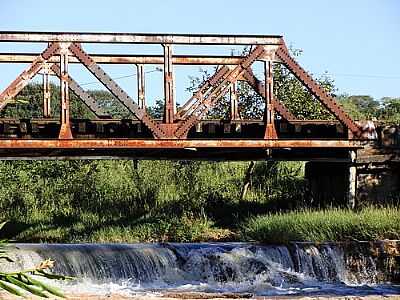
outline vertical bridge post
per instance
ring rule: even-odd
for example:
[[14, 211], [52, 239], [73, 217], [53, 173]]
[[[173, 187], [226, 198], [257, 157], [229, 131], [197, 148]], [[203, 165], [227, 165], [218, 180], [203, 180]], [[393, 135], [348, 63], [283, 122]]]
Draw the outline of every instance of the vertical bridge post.
[[264, 65], [265, 87], [265, 109], [264, 120], [266, 125], [264, 139], [276, 139], [277, 137], [274, 122], [274, 110], [272, 102], [274, 90], [273, 87], [273, 70], [272, 61], [264, 61]]
[[164, 123], [168, 124], [172, 124], [174, 121], [174, 115], [176, 111], [176, 108], [174, 94], [173, 69], [172, 60], [172, 46], [169, 44], [163, 44], [164, 52], [164, 94], [165, 102], [164, 119]]
[[61, 126], [59, 134], [59, 139], [72, 139], [72, 135], [70, 123], [70, 117], [69, 98], [68, 73], [69, 53], [69, 49], [68, 51], [69, 44], [62, 42], [60, 52], [60, 82], [61, 104], [61, 111], [60, 109], [61, 117]]
[[230, 116], [231, 120], [237, 120], [239, 119], [238, 102], [237, 83], [237, 81], [236, 81], [232, 83], [230, 87], [230, 109], [231, 107]]
[[146, 108], [145, 97], [145, 79], [144, 68], [143, 64], [138, 64], [136, 65], [137, 69], [137, 90], [138, 102], [139, 108], [144, 109]]
[[348, 198], [348, 205], [350, 209], [355, 209], [357, 204], [356, 202], [357, 186], [357, 172], [356, 161], [357, 155], [355, 150], [351, 150], [349, 151], [350, 159], [349, 175]]
[[50, 70], [50, 66], [46, 63], [45, 63], [42, 70], [43, 70], [43, 76], [42, 80], [43, 88], [43, 118], [47, 118], [51, 117], [51, 95], [49, 77]]

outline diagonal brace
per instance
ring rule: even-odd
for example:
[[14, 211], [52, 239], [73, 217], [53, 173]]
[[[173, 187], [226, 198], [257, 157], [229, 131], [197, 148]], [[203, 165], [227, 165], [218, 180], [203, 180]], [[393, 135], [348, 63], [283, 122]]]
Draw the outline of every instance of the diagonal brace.
[[126, 92], [109, 76], [106, 73], [81, 47], [78, 43], [72, 43], [69, 49], [74, 56], [100, 81], [126, 108], [148, 127], [156, 138], [161, 138], [165, 136], [164, 131], [159, 127], [157, 122], [150, 117], [146, 112], [145, 109], [140, 108]]
[[[69, 87], [83, 102], [97, 117], [101, 118], [105, 118], [110, 117], [101, 109], [103, 108], [99, 107], [95, 99], [88, 93], [69, 75], [68, 76]], [[50, 69], [55, 73], [57, 77], [61, 77], [61, 74], [59, 66], [55, 64], [53, 64]]]
[[[175, 133], [176, 137], [181, 138], [186, 136], [191, 127], [198, 123], [201, 119], [215, 104], [220, 98], [224, 96], [229, 89], [232, 83], [236, 82], [236, 81], [246, 69], [250, 67], [253, 62], [258, 58], [265, 52], [263, 46], [257, 46], [248, 56], [244, 57], [240, 63], [231, 70], [230, 70], [223, 75], [220, 82], [212, 85], [212, 89], [208, 91], [208, 94], [201, 97], [202, 99], [197, 106], [191, 113], [189, 117], [184, 120], [178, 128]], [[200, 97], [196, 98], [199, 99]]]
[[[243, 77], [246, 81], [261, 97], [265, 99], [265, 87], [263, 83], [255, 76], [250, 68], [244, 71], [242, 75]], [[274, 96], [271, 100], [272, 103], [274, 108], [282, 117], [288, 121], [297, 119], [296, 118], [289, 110], [288, 112], [288, 110], [281, 101], [275, 97]]]
[[8, 102], [18, 94], [29, 82], [42, 68], [44, 64], [49, 59], [60, 49], [59, 43], [51, 43], [31, 64], [31, 65], [20, 74], [0, 95], [0, 110], [6, 106]]
[[299, 81], [303, 83], [312, 94], [333, 114], [340, 122], [346, 126], [353, 132], [355, 136], [360, 136], [361, 132], [359, 127], [336, 102], [333, 97], [328, 94], [325, 89], [320, 86], [296, 61], [292, 58], [285, 47], [281, 46], [276, 52], [275, 54], [296, 77]]

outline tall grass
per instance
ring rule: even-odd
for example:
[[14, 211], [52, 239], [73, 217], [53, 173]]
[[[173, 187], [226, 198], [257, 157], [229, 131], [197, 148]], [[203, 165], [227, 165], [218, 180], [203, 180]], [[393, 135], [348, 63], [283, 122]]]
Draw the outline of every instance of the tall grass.
[[357, 240], [396, 239], [400, 239], [400, 209], [391, 207], [367, 207], [358, 212], [345, 209], [334, 208], [317, 211], [309, 210], [295, 211], [284, 213], [270, 214], [262, 216], [253, 217], [243, 224], [241, 233], [244, 239], [259, 241], [264, 243], [281, 244], [286, 244], [292, 241], [311, 241], [315, 242]]
[[[248, 162], [202, 162], [140, 161], [137, 169], [132, 161], [15, 161], [13, 162], [0, 162], [0, 209], [3, 219], [11, 220], [6, 229], [8, 237], [21, 241], [70, 242], [100, 241], [104, 242], [179, 241], [183, 242], [232, 238], [239, 223], [253, 214], [267, 211], [279, 201], [279, 197], [286, 197], [271, 187], [281, 188], [287, 178], [287, 173], [293, 173], [301, 179], [301, 172], [297, 174], [298, 167], [291, 169], [290, 165], [284, 166], [275, 165], [274, 178], [258, 178], [264, 169], [263, 162], [258, 163], [248, 195], [242, 202], [239, 198]], [[285, 192], [304, 197], [298, 190], [285, 188]]]

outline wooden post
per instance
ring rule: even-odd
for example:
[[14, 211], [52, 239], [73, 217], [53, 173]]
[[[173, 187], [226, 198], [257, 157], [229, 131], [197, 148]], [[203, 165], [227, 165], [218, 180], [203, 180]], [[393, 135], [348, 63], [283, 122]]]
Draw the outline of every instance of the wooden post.
[[350, 154], [349, 152], [351, 163], [349, 167], [349, 176], [348, 197], [348, 205], [350, 209], [355, 209], [357, 205], [356, 201], [357, 187], [357, 176], [356, 159], [357, 155], [355, 150], [350, 150]]

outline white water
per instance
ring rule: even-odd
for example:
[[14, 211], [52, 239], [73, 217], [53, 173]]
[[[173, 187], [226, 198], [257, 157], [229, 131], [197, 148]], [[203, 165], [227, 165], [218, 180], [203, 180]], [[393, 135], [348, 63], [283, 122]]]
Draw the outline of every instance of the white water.
[[326, 245], [319, 246], [298, 244], [290, 247], [278, 246], [261, 246], [239, 243], [203, 243], [199, 244], [77, 244], [73, 245], [53, 244], [17, 244], [18, 249], [11, 252], [16, 262], [8, 268], [17, 269], [28, 269], [38, 264], [41, 260], [50, 258], [56, 261], [55, 273], [76, 276], [79, 280], [68, 283], [56, 283], [70, 293], [109, 294], [120, 294], [141, 296], [145, 294], [160, 295], [166, 291], [181, 292], [224, 292], [251, 293], [257, 295], [317, 294], [358, 295], [400, 293], [399, 288], [393, 285], [377, 282], [379, 271], [371, 257], [365, 256], [356, 273], [348, 271], [345, 254], [339, 247]]

